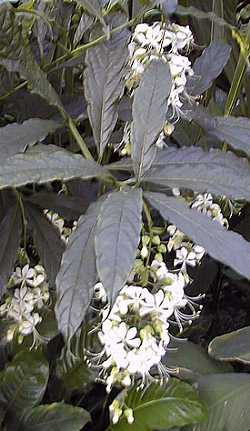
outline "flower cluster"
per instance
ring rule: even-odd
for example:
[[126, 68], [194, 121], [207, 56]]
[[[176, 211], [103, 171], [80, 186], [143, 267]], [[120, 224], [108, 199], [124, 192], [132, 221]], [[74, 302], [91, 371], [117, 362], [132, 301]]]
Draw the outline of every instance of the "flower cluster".
[[[91, 355], [90, 364], [100, 369], [100, 377], [105, 381], [108, 393], [114, 383], [127, 388], [139, 379], [143, 385], [154, 378], [166, 378], [170, 370], [163, 364], [167, 363], [167, 351], [172, 336], [171, 329], [175, 325], [181, 334], [184, 324], [189, 324], [198, 317], [202, 308], [198, 301], [204, 296], [191, 297], [187, 295], [186, 288], [191, 279], [188, 273], [188, 267], [194, 267], [199, 264], [205, 253], [204, 248], [195, 244], [173, 225], [169, 225], [167, 229], [155, 227], [153, 235], [148, 234], [143, 231], [133, 270], [129, 276], [128, 283], [121, 290], [113, 306], [107, 306], [102, 309], [102, 319], [98, 332], [98, 338], [101, 348], [100, 353]], [[210, 194], [197, 194], [189, 205], [224, 225], [226, 223], [219, 205], [214, 202]], [[103, 304], [107, 302], [106, 292], [100, 282], [95, 285], [95, 297]], [[112, 414], [116, 422], [122, 413], [122, 409], [117, 407]], [[175, 257], [169, 260], [169, 252], [175, 252]]]
[[185, 54], [193, 43], [193, 36], [189, 26], [181, 26], [174, 23], [163, 23], [156, 22], [151, 25], [143, 23], [136, 26], [130, 45], [129, 43], [130, 69], [127, 82], [129, 88], [135, 87], [138, 83], [144, 70], [146, 65], [153, 59], [160, 58], [164, 61], [169, 64], [171, 74], [173, 83], [171, 92], [168, 101], [168, 106], [172, 108], [173, 115], [178, 114], [183, 104], [184, 99], [187, 95], [185, 89], [188, 77], [193, 75], [191, 64], [188, 58]]
[[[0, 315], [5, 317], [15, 322], [14, 331], [17, 330], [20, 336], [18, 340], [22, 341], [22, 337], [28, 335], [33, 334], [34, 340], [38, 335], [35, 327], [41, 322], [42, 318], [39, 312], [49, 300], [49, 296], [48, 285], [44, 268], [40, 265], [36, 265], [34, 268], [30, 268], [28, 264], [23, 267], [24, 268], [17, 267], [10, 280], [10, 287], [14, 288], [13, 296], [9, 296], [1, 306], [0, 309]], [[15, 333], [11, 333], [8, 337], [12, 338]]]

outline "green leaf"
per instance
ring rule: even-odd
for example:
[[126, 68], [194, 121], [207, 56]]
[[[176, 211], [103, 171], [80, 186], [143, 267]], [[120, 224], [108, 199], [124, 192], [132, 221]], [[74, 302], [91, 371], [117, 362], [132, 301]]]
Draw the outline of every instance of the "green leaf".
[[[231, 47], [225, 43], [219, 42], [212, 42], [208, 47], [203, 50], [202, 54], [194, 63], [193, 67], [194, 73], [194, 77], [190, 78], [187, 84], [187, 90], [188, 94], [195, 96], [200, 95], [209, 89], [215, 79], [220, 75], [228, 61], [230, 56], [231, 51]], [[216, 61], [213, 60], [216, 58]]]
[[[84, 86], [85, 84], [85, 96], [88, 102], [88, 112], [90, 121], [93, 131], [95, 142], [101, 156], [109, 141], [117, 121], [118, 115], [118, 102], [122, 95], [124, 90], [124, 84], [123, 79], [125, 63], [127, 59], [128, 55], [127, 47], [129, 35], [129, 31], [125, 29], [114, 34], [107, 40], [93, 48], [87, 51], [85, 63], [86, 63]], [[123, 14], [115, 14], [109, 19], [110, 28], [116, 27], [125, 22], [126, 16]], [[101, 33], [100, 29], [94, 29], [91, 35], [91, 39], [94, 39]]]
[[209, 135], [219, 140], [227, 143], [237, 150], [241, 150], [250, 155], [250, 120], [245, 117], [235, 117], [231, 116], [223, 117], [213, 117], [204, 111], [198, 110], [194, 112], [193, 117], [194, 121], [200, 125]]
[[19, 56], [22, 46], [22, 27], [15, 22], [16, 18], [15, 12], [13, 7], [8, 3], [0, 5], [0, 62], [2, 62], [1, 60], [7, 59], [11, 58], [13, 60], [17, 60]]
[[230, 372], [230, 365], [226, 365], [216, 361], [209, 357], [206, 351], [200, 346], [195, 344], [190, 341], [180, 341], [175, 347], [177, 347], [173, 349], [168, 351], [166, 356], [164, 359], [164, 365], [170, 368], [177, 369], [178, 376], [183, 379], [193, 382], [197, 380], [200, 375], [206, 375], [211, 373], [215, 373]]
[[33, 93], [37, 94], [46, 100], [48, 104], [56, 107], [65, 119], [66, 115], [63, 105], [58, 95], [53, 87], [47, 78], [46, 72], [42, 71], [35, 59], [32, 52], [29, 47], [25, 47], [22, 51], [22, 55], [19, 62], [19, 72], [22, 77], [28, 81], [29, 85], [29, 90]]
[[232, 231], [228, 231], [219, 224], [219, 222], [211, 220], [208, 216], [190, 208], [187, 204], [173, 197], [169, 197], [160, 193], [145, 193], [145, 197], [148, 199], [152, 206], [158, 210], [164, 219], [175, 225], [196, 243], [203, 247], [210, 256], [231, 267], [246, 278], [250, 279], [250, 268], [249, 264], [250, 250], [250, 244], [244, 240], [242, 236]]
[[142, 209], [142, 194], [140, 189], [136, 190], [113, 192], [107, 198], [102, 205], [96, 231], [96, 238], [95, 242], [96, 246], [97, 267], [100, 280], [113, 301], [117, 294], [126, 282], [133, 265], [136, 256], [137, 248], [139, 243], [142, 219], [141, 213]]
[[81, 4], [86, 10], [89, 13], [95, 17], [98, 18], [101, 23], [105, 26], [105, 22], [103, 18], [102, 11], [102, 4], [101, 0], [77, 0], [77, 3]]
[[142, 391], [135, 388], [130, 391], [125, 399], [126, 406], [133, 409], [134, 419], [133, 424], [128, 424], [124, 417], [118, 424], [110, 427], [111, 431], [150, 431], [154, 429], [161, 430], [165, 430], [177, 426], [182, 426], [190, 424], [198, 423], [206, 419], [206, 409], [200, 401], [194, 389], [189, 384], [181, 382], [175, 379], [171, 379], [164, 387], [157, 384], [152, 384]]
[[8, 187], [18, 187], [30, 183], [44, 183], [56, 180], [67, 180], [77, 178], [89, 179], [103, 174], [105, 170], [94, 162], [84, 159], [82, 156], [73, 154], [56, 146], [50, 145], [44, 145], [40, 144], [32, 148], [24, 154], [18, 154], [11, 157], [2, 165], [0, 165], [0, 189]]
[[208, 352], [211, 357], [223, 361], [234, 361], [239, 362], [245, 364], [250, 364], [250, 326], [247, 326], [236, 331], [216, 337], [212, 340], [209, 345]]
[[71, 391], [78, 390], [83, 390], [89, 384], [93, 383], [93, 382], [97, 376], [97, 372], [91, 368], [89, 366], [86, 362], [85, 353], [83, 347], [86, 341], [86, 332], [87, 330], [86, 325], [80, 327], [72, 338], [70, 345], [70, 351], [67, 345], [63, 348], [61, 354], [60, 358], [56, 361], [56, 374], [59, 379], [61, 379], [63, 384], [66, 389]]
[[35, 144], [36, 143], [45, 139], [48, 134], [53, 132], [61, 126], [60, 123], [50, 120], [45, 120], [33, 118], [28, 120], [21, 124], [16, 123], [5, 126], [0, 128], [0, 162], [2, 163], [7, 158], [16, 154], [16, 153], [23, 152], [26, 148]]
[[44, 266], [50, 282], [53, 285], [60, 267], [62, 257], [65, 247], [65, 245], [61, 238], [59, 230], [52, 223], [38, 208], [31, 204], [26, 204], [26, 208], [33, 233], [34, 242], [43, 265]]
[[61, 268], [58, 274], [56, 282], [58, 298], [56, 308], [56, 314], [59, 328], [66, 339], [72, 337], [81, 324], [83, 320], [93, 294], [94, 285], [97, 280], [95, 251], [94, 242], [94, 236], [101, 203], [97, 202], [90, 206], [85, 215], [80, 217], [77, 228], [72, 234], [69, 239], [66, 250], [63, 256]]
[[12, 271], [16, 258], [17, 251], [20, 244], [22, 228], [22, 223], [21, 214], [18, 205], [14, 205], [7, 211], [4, 217], [1, 221], [0, 226], [0, 236], [1, 240], [0, 259], [0, 299], [5, 290], [5, 286]]
[[15, 414], [24, 412], [26, 409], [31, 408], [38, 404], [42, 399], [47, 385], [49, 374], [49, 367], [47, 362], [43, 356], [40, 353], [32, 351], [27, 352], [23, 351], [15, 356], [11, 363], [0, 373], [0, 399], [3, 399], [6, 404], [6, 407], [9, 412], [13, 411]]
[[154, 60], [147, 67], [143, 75], [139, 86], [135, 91], [134, 100], [132, 110], [133, 117], [132, 130], [132, 157], [134, 170], [138, 179], [149, 169], [155, 157], [157, 147], [154, 145], [158, 136], [162, 129], [166, 118], [167, 108], [167, 99], [170, 93], [172, 85], [170, 70], [168, 65], [160, 61]]
[[225, 195], [234, 199], [250, 199], [250, 165], [246, 159], [240, 158], [229, 152], [225, 153], [217, 150], [211, 150], [208, 152], [196, 147], [184, 148], [179, 149], [171, 148], [159, 152], [152, 167], [145, 175], [144, 181], [158, 185], [166, 186], [171, 188], [175, 187], [188, 188], [198, 192], [204, 192], [208, 191], [216, 195]]
[[85, 410], [81, 408], [66, 404], [62, 403], [54, 403], [47, 405], [42, 405], [34, 408], [24, 416], [21, 423], [22, 431], [51, 431], [53, 428], [53, 431], [80, 431], [91, 419], [89, 413]]
[[198, 381], [198, 392], [200, 397], [207, 406], [209, 415], [207, 422], [197, 428], [197, 431], [249, 431], [250, 427], [250, 408], [249, 404], [250, 390], [250, 378], [249, 374], [243, 373], [233, 373], [225, 374], [212, 374], [201, 377]]

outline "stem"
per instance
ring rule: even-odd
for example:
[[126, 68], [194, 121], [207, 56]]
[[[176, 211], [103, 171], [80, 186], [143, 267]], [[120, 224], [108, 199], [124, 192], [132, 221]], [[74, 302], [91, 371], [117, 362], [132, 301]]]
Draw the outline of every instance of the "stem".
[[68, 126], [72, 134], [80, 148], [82, 153], [86, 159], [90, 160], [94, 160], [94, 159], [87, 146], [84, 140], [80, 134], [74, 122], [71, 118], [68, 118], [67, 121]]
[[27, 242], [27, 220], [25, 215], [25, 211], [22, 198], [20, 193], [15, 189], [13, 189], [15, 194], [16, 195], [18, 204], [21, 212], [23, 224], [23, 234], [24, 246], [24, 250], [26, 250]]
[[[65, 62], [66, 61], [80, 57], [85, 51], [98, 45], [107, 39], [107, 37], [105, 33], [104, 35], [100, 36], [96, 39], [85, 44], [81, 45], [70, 52], [60, 57], [51, 64], [46, 67], [45, 66], [45, 71], [49, 71], [50, 72], [54, 70], [59, 65]], [[136, 23], [137, 20], [139, 20], [139, 16], [134, 18], [124, 23], [110, 31], [110, 36], [126, 28], [131, 26]]]
[[229, 116], [232, 111], [236, 100], [239, 94], [241, 88], [247, 65], [246, 55], [249, 55], [250, 49], [250, 24], [248, 24], [248, 28], [246, 36], [246, 46], [243, 51], [242, 46], [240, 49], [240, 54], [237, 66], [234, 75], [230, 90], [227, 99], [225, 109], [225, 116]]

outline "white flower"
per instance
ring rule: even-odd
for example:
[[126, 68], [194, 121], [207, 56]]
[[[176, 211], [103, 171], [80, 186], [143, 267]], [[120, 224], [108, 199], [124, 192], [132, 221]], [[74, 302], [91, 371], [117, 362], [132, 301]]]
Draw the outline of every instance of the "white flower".
[[34, 313], [32, 316], [28, 316], [27, 319], [22, 321], [19, 325], [19, 332], [23, 335], [25, 336], [30, 334], [33, 333], [34, 330], [37, 324], [41, 322], [42, 319], [41, 318], [38, 313]]
[[199, 211], [204, 212], [206, 213], [213, 203], [213, 198], [211, 194], [210, 193], [207, 193], [203, 194], [198, 194], [194, 200], [191, 206], [191, 208], [194, 208], [198, 210]]
[[155, 260], [153, 260], [151, 266], [152, 268], [156, 270], [156, 276], [159, 282], [160, 281], [161, 281], [168, 276], [169, 272], [167, 267], [165, 263], [163, 262], [159, 262]]
[[15, 284], [19, 284], [23, 282], [24, 282], [28, 285], [32, 285], [34, 274], [35, 276], [35, 272], [33, 268], [29, 268], [29, 266], [27, 263], [22, 269], [19, 267], [18, 266], [13, 274], [12, 279], [12, 280], [14, 283]]
[[181, 26], [177, 24], [173, 23], [172, 26], [173, 31], [175, 31], [175, 39], [174, 48], [177, 50], [182, 50], [185, 48], [189, 48], [189, 47], [193, 42], [193, 36], [189, 26]]
[[198, 245], [194, 245], [193, 248], [194, 249], [192, 249], [196, 256], [196, 258], [199, 262], [201, 260], [205, 253], [205, 249], [202, 247]]
[[181, 265], [181, 269], [184, 271], [186, 271], [187, 264], [188, 265], [192, 267], [195, 267], [197, 262], [196, 261], [196, 256], [194, 252], [188, 252], [188, 250], [184, 247], [180, 248], [182, 249], [176, 251], [176, 259], [174, 259], [174, 266], [178, 266]]

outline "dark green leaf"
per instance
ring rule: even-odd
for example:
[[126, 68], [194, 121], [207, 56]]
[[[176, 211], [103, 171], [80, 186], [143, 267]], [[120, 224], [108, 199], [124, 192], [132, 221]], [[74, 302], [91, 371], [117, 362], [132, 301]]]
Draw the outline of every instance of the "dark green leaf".
[[162, 430], [166, 430], [175, 426], [182, 426], [190, 424], [198, 423], [206, 419], [206, 409], [199, 400], [195, 391], [189, 384], [181, 382], [175, 379], [171, 379], [165, 387], [155, 384], [149, 385], [146, 390], [138, 390], [136, 387], [129, 392], [125, 400], [126, 406], [133, 409], [134, 417], [134, 423], [129, 425], [124, 417], [117, 425], [110, 426], [112, 431], [150, 431], [154, 429]]
[[34, 408], [24, 416], [21, 423], [22, 431], [80, 431], [91, 419], [89, 413], [85, 410], [81, 408], [69, 405], [62, 403], [53, 403], [49, 405], [42, 405]]
[[40, 67], [36, 61], [29, 47], [22, 50], [22, 55], [19, 62], [19, 72], [22, 77], [27, 80], [29, 84], [29, 88], [31, 92], [37, 94], [46, 100], [49, 105], [55, 106], [59, 110], [63, 117], [65, 117], [65, 111], [62, 103], [58, 95], [53, 87], [47, 78], [46, 74]]
[[173, 369], [177, 368], [178, 375], [182, 378], [184, 378], [189, 381], [196, 381], [198, 376], [202, 375], [206, 375], [212, 373], [219, 373], [226, 372], [230, 371], [230, 365], [225, 365], [210, 358], [205, 350], [198, 345], [195, 344], [190, 341], [181, 341], [176, 345], [176, 349], [169, 350], [166, 355], [164, 359], [164, 365]]
[[100, 201], [91, 205], [85, 215], [80, 217], [77, 228], [71, 235], [65, 252], [62, 261], [62, 265], [56, 280], [58, 299], [56, 307], [56, 314], [59, 328], [66, 339], [72, 337], [82, 322], [92, 297], [94, 284], [97, 280], [95, 251], [94, 244], [94, 235], [96, 227], [97, 218], [100, 208]]
[[7, 158], [16, 154], [17, 153], [22, 152], [28, 147], [33, 145], [38, 142], [43, 140], [48, 134], [53, 132], [62, 125], [54, 121], [50, 120], [46, 120], [31, 118], [33, 119], [28, 120], [21, 124], [10, 124], [4, 127], [0, 127], [0, 162], [2, 163]]
[[0, 227], [0, 236], [1, 240], [0, 257], [0, 299], [5, 290], [5, 285], [13, 269], [16, 258], [17, 251], [20, 244], [21, 235], [22, 229], [22, 225], [21, 214], [18, 206], [14, 205], [7, 211], [5, 217], [1, 220]]
[[16, 414], [21, 413], [27, 409], [36, 406], [42, 399], [47, 385], [49, 373], [49, 367], [47, 362], [43, 356], [40, 353], [32, 351], [25, 352], [24, 351], [15, 356], [15, 357], [9, 365], [0, 374], [0, 398], [4, 400], [8, 411], [12, 411]]
[[224, 374], [212, 374], [201, 377], [198, 381], [198, 392], [201, 398], [208, 407], [209, 417], [207, 422], [199, 426], [197, 431], [249, 431], [250, 427], [250, 407], [249, 403], [250, 391], [250, 378], [249, 374], [243, 373], [234, 373]]
[[250, 326], [247, 326], [236, 331], [216, 337], [212, 340], [209, 345], [208, 352], [210, 356], [218, 360], [227, 361], [235, 361], [240, 362], [246, 364], [250, 364]]
[[[96, 145], [101, 155], [109, 142], [112, 133], [116, 124], [118, 116], [118, 102], [121, 97], [124, 90], [123, 76], [125, 63], [128, 55], [127, 47], [129, 32], [125, 29], [116, 33], [108, 40], [87, 51], [86, 57], [85, 84], [85, 96], [88, 102], [88, 113], [93, 132]], [[118, 26], [126, 20], [124, 14], [114, 14], [109, 23], [111, 28]], [[92, 33], [92, 38], [95, 38], [101, 32], [95, 29]]]
[[155, 145], [156, 140], [163, 127], [166, 118], [167, 108], [167, 99], [171, 91], [172, 83], [169, 66], [161, 61], [154, 60], [147, 67], [143, 75], [139, 86], [135, 91], [133, 106], [132, 110], [133, 114], [132, 137], [132, 158], [135, 172], [138, 179], [149, 169], [155, 158], [157, 148]]
[[193, 66], [194, 73], [194, 77], [191, 77], [187, 85], [187, 91], [190, 95], [197, 96], [203, 93], [209, 89], [215, 79], [220, 75], [228, 61], [230, 56], [231, 51], [231, 47], [225, 43], [219, 42], [212, 42], [208, 47], [204, 49], [201, 56], [196, 60]]
[[8, 158], [5, 164], [0, 165], [0, 189], [8, 187], [18, 187], [32, 182], [41, 183], [57, 180], [68, 180], [74, 178], [81, 178], [86, 179], [101, 175], [105, 172], [104, 169], [93, 162], [85, 159], [82, 156], [73, 154], [56, 146], [50, 145], [49, 146], [40, 144], [32, 148], [24, 154], [18, 154]]
[[113, 301], [117, 294], [126, 282], [133, 265], [140, 237], [142, 218], [141, 214], [142, 208], [142, 194], [140, 189], [137, 190], [114, 192], [109, 195], [102, 205], [97, 226], [96, 235], [96, 244], [97, 266], [99, 277], [110, 297]]
[[211, 150], [208, 152], [196, 147], [184, 148], [179, 149], [171, 148], [159, 152], [152, 167], [144, 177], [144, 181], [159, 185], [170, 187], [188, 188], [198, 192], [203, 192], [208, 191], [216, 195], [226, 195], [231, 198], [240, 199], [250, 199], [250, 166], [247, 160], [236, 156], [232, 153], [226, 153], [216, 150]]
[[31, 204], [27, 204], [26, 207], [30, 223], [33, 233], [34, 242], [41, 260], [41, 261], [44, 266], [50, 282], [53, 285], [60, 267], [62, 257], [65, 247], [65, 245], [61, 238], [59, 231], [47, 217], [38, 208]]
[[156, 208], [164, 219], [175, 225], [195, 242], [201, 246], [214, 258], [231, 267], [236, 271], [250, 280], [250, 268], [249, 264], [250, 252], [250, 244], [246, 241], [238, 234], [232, 231], [228, 231], [224, 228], [216, 221], [211, 220], [208, 216], [197, 211], [189, 208], [188, 205], [177, 199], [160, 193], [146, 193], [145, 196], [150, 202], [152, 206]]
[[51, 192], [37, 192], [32, 195], [25, 199], [25, 200], [34, 204], [42, 209], [48, 209], [52, 211], [57, 213], [67, 220], [77, 219], [82, 214], [85, 212], [87, 206], [87, 202], [84, 202], [80, 197], [76, 197], [70, 196], [63, 194], [58, 194]]
[[241, 150], [245, 152], [249, 155], [250, 153], [250, 120], [245, 117], [235, 117], [231, 116], [223, 117], [214, 117], [210, 116], [206, 111], [196, 110], [194, 113], [193, 118], [209, 135], [221, 141], [224, 141], [230, 145], [237, 150]]

